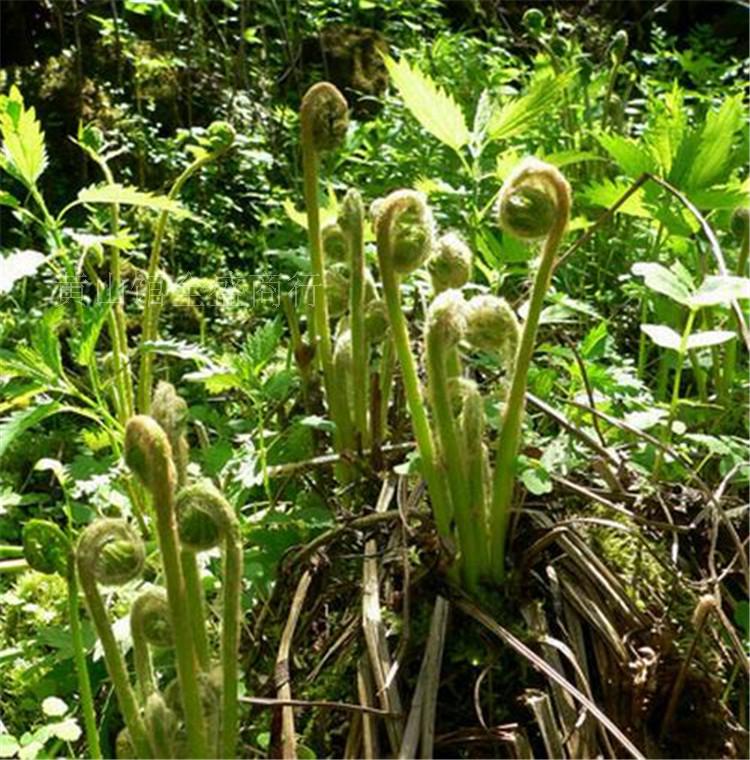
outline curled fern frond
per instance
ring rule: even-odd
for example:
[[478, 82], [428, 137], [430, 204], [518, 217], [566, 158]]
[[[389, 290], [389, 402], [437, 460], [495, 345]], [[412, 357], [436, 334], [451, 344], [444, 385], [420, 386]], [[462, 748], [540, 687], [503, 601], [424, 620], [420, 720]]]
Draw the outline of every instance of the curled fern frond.
[[176, 474], [168, 435], [155, 419], [147, 415], [136, 415], [129, 420], [126, 427], [124, 451], [126, 463], [147, 488], [153, 491], [162, 487], [167, 483], [174, 483]]
[[59, 526], [47, 520], [32, 519], [24, 524], [22, 535], [24, 557], [32, 569], [45, 574], [56, 574], [68, 576], [72, 554], [72, 549], [70, 541]]
[[431, 276], [433, 287], [436, 293], [452, 288], [459, 289], [467, 283], [471, 275], [472, 265], [472, 256], [471, 251], [462, 238], [453, 232], [447, 232], [438, 241], [435, 251], [427, 262], [427, 268]]
[[345, 138], [349, 122], [347, 102], [341, 93], [333, 84], [326, 82], [321, 82], [312, 86], [303, 97], [300, 113], [303, 143], [310, 144], [317, 153], [328, 151], [341, 146]]
[[467, 323], [466, 338], [473, 345], [485, 351], [497, 352], [510, 363], [514, 360], [520, 336], [520, 326], [514, 312], [505, 299], [490, 295], [479, 295], [471, 299], [466, 306], [466, 319]]
[[124, 520], [114, 519], [99, 519], [89, 525], [79, 537], [76, 553], [76, 557], [79, 574], [84, 587], [88, 578], [102, 585], [122, 585], [140, 576], [144, 567], [145, 555], [143, 543], [138, 535]]

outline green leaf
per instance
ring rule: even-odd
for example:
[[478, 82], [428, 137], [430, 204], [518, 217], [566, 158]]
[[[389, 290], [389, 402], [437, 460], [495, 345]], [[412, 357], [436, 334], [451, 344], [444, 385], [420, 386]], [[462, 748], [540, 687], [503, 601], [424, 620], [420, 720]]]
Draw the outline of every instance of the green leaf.
[[171, 356], [185, 360], [192, 360], [204, 364], [210, 363], [210, 357], [201, 347], [184, 341], [164, 339], [153, 341], [145, 341], [140, 344], [140, 350], [144, 353], [153, 353]]
[[711, 112], [707, 115], [704, 127], [700, 134], [699, 149], [693, 157], [692, 166], [687, 178], [687, 187], [691, 189], [699, 189], [711, 186], [717, 182], [726, 179], [726, 173], [731, 167], [731, 156], [735, 133], [741, 128], [745, 117], [745, 108], [743, 104], [743, 94], [739, 93], [726, 99], [718, 111]]
[[3, 139], [4, 168], [17, 179], [31, 189], [36, 186], [36, 181], [46, 168], [47, 158], [45, 139], [33, 107], [26, 109], [19, 89], [13, 85], [8, 96], [3, 97], [0, 103], [3, 111], [0, 115], [0, 133]]
[[[606, 179], [593, 182], [583, 189], [581, 195], [582, 199], [593, 205], [608, 208], [614, 205], [630, 188], [631, 183], [626, 181], [616, 181]], [[640, 188], [618, 208], [617, 213], [648, 219], [652, 218], [652, 214], [643, 204], [644, 191]]]
[[641, 329], [651, 340], [659, 346], [668, 349], [679, 350], [681, 340], [679, 334], [675, 331], [667, 326], [651, 324], [642, 324]]
[[645, 285], [652, 291], [662, 294], [683, 305], [689, 305], [692, 294], [689, 288], [676, 274], [660, 264], [649, 262], [638, 262], [633, 265], [631, 270], [634, 275], [644, 278]]
[[299, 420], [300, 425], [325, 432], [332, 433], [335, 429], [335, 423], [328, 419], [315, 415], [309, 415]]
[[565, 150], [548, 154], [543, 157], [544, 161], [558, 168], [562, 168], [569, 165], [589, 161], [595, 161], [599, 162], [607, 160], [592, 151]]
[[182, 378], [188, 382], [196, 382], [203, 383], [209, 393], [214, 394], [222, 393], [240, 387], [241, 382], [239, 376], [227, 367], [220, 365], [203, 368], [197, 371], [185, 374]]
[[178, 217], [187, 217], [192, 215], [177, 201], [162, 195], [157, 195], [139, 190], [133, 187], [123, 185], [119, 183], [113, 183], [96, 187], [92, 186], [79, 190], [78, 199], [81, 203], [94, 203], [130, 205], [149, 209], [155, 211], [165, 211], [173, 214]]
[[689, 300], [689, 305], [693, 308], [698, 308], [723, 304], [727, 304], [734, 300], [743, 300], [750, 299], [750, 279], [731, 275], [709, 275]]
[[602, 134], [597, 137], [600, 144], [604, 149], [617, 164], [621, 171], [631, 177], [636, 178], [645, 172], [652, 173], [657, 170], [657, 162], [647, 145], [638, 143], [631, 139], [618, 135]]
[[68, 706], [63, 700], [57, 697], [51, 696], [44, 699], [41, 706], [42, 707], [42, 711], [46, 716], [53, 717], [60, 717], [64, 715], [68, 712]]
[[569, 86], [575, 73], [571, 71], [557, 76], [547, 76], [537, 79], [531, 83], [525, 94], [515, 98], [504, 104], [491, 116], [487, 131], [490, 139], [496, 141], [509, 139], [526, 129], [528, 125], [544, 114], [550, 114], [551, 104], [560, 103], [563, 94]]
[[21, 251], [17, 251], [4, 258], [0, 258], [0, 294], [10, 292], [16, 282], [21, 279], [33, 275], [40, 268], [45, 261], [45, 256], [41, 252], [30, 250], [25, 250]]
[[462, 111], [451, 95], [446, 93], [427, 75], [415, 68], [410, 67], [404, 57], [397, 64], [390, 56], [385, 56], [385, 63], [390, 76], [406, 106], [412, 114], [427, 131], [443, 143], [458, 152], [469, 142], [471, 136]]
[[18, 208], [20, 204], [16, 198], [10, 193], [6, 191], [0, 190], [0, 206], [7, 206], [13, 208]]
[[31, 340], [32, 347], [36, 350], [46, 366], [50, 369], [54, 377], [63, 378], [65, 374], [62, 363], [60, 342], [56, 331], [63, 321], [65, 316], [65, 309], [61, 304], [45, 312], [32, 331]]
[[102, 291], [94, 304], [83, 308], [83, 322], [80, 328], [80, 334], [74, 342], [74, 359], [81, 366], [86, 366], [94, 360], [94, 352], [99, 335], [112, 305], [117, 301], [116, 290], [114, 286]]
[[553, 488], [552, 481], [548, 472], [544, 466], [537, 460], [531, 459], [522, 455], [519, 459], [523, 468], [520, 475], [520, 479], [526, 489], [534, 495], [543, 495], [551, 492]]
[[736, 334], [732, 331], [720, 330], [712, 330], [691, 334], [688, 339], [687, 344], [687, 349], [695, 349], [718, 345], [729, 341], [735, 338]]
[[29, 428], [33, 427], [43, 420], [61, 411], [64, 407], [56, 401], [49, 401], [14, 413], [0, 421], [0, 459], [15, 439]]

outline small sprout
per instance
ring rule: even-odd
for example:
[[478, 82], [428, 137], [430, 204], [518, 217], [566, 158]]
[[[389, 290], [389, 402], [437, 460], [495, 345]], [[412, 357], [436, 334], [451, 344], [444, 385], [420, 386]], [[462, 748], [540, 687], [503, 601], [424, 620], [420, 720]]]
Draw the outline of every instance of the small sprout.
[[378, 343], [382, 341], [388, 333], [389, 325], [387, 310], [385, 302], [379, 299], [373, 299], [367, 305], [365, 311], [365, 330], [368, 341], [372, 343]]
[[436, 341], [440, 343], [443, 351], [458, 344], [465, 334], [467, 329], [465, 302], [460, 292], [456, 290], [447, 290], [437, 296], [430, 305], [427, 316], [426, 325], [426, 332], [429, 342]]
[[231, 146], [235, 139], [236, 134], [234, 128], [227, 121], [215, 121], [209, 125], [206, 134], [208, 146], [213, 154], [223, 152]]
[[103, 585], [122, 585], [140, 576], [145, 562], [145, 555], [143, 543], [134, 531], [125, 521], [116, 519], [99, 519], [90, 524], [80, 536], [77, 549], [77, 562], [83, 585], [83, 577], [91, 578]]
[[627, 31], [620, 29], [615, 35], [610, 46], [610, 51], [613, 57], [619, 62], [623, 59], [627, 50], [629, 42]]
[[304, 96], [301, 106], [301, 120], [303, 135], [303, 141], [309, 140], [316, 153], [332, 150], [343, 145], [348, 127], [348, 106], [344, 97], [335, 86], [327, 82], [321, 82], [311, 87]]
[[349, 258], [349, 253], [347, 241], [341, 226], [335, 222], [330, 222], [323, 227], [321, 234], [322, 243], [326, 261], [337, 263], [346, 263]]
[[433, 287], [436, 293], [452, 288], [459, 289], [467, 283], [471, 275], [472, 265], [472, 253], [466, 244], [456, 233], [448, 232], [439, 239], [435, 251], [427, 262], [427, 268], [431, 276]]
[[505, 299], [490, 295], [480, 295], [471, 299], [466, 306], [466, 320], [467, 324], [466, 339], [474, 346], [484, 351], [500, 353], [506, 360], [512, 361], [515, 356], [520, 336], [520, 327], [517, 319], [513, 311]]

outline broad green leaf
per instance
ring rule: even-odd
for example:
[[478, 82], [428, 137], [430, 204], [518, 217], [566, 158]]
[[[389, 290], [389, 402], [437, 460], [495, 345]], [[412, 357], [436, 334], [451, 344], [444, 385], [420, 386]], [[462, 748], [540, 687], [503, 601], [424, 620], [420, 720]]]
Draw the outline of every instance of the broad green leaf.
[[689, 300], [689, 305], [694, 308], [698, 308], [722, 304], [727, 304], [734, 300], [743, 300], [750, 299], [750, 279], [731, 275], [709, 275]]
[[427, 131], [443, 143], [458, 152], [469, 142], [471, 136], [462, 111], [451, 95], [443, 91], [429, 76], [410, 66], [403, 57], [398, 63], [386, 55], [385, 61], [389, 74], [407, 108]]
[[[615, 181], [604, 179], [605, 180], [592, 182], [582, 191], [581, 196], [584, 200], [593, 205], [608, 208], [612, 206], [629, 190], [631, 183], [626, 181]], [[640, 188], [618, 208], [617, 213], [648, 219], [652, 218], [651, 212], [643, 205], [644, 189]]]
[[565, 150], [548, 154], [542, 158], [544, 161], [558, 168], [562, 168], [569, 165], [582, 162], [595, 161], [599, 162], [607, 160], [592, 151]]
[[688, 176], [687, 185], [689, 189], [699, 189], [711, 186], [717, 182], [726, 179], [725, 174], [730, 167], [732, 151], [735, 133], [741, 128], [745, 117], [745, 108], [743, 104], [743, 94], [739, 93], [726, 99], [718, 111], [708, 112], [700, 138], [698, 152], [693, 157], [693, 163]]
[[241, 378], [234, 372], [225, 366], [220, 365], [216, 366], [210, 366], [194, 372], [186, 373], [183, 377], [184, 381], [203, 383], [209, 393], [216, 394], [239, 388], [241, 384]]
[[42, 711], [46, 716], [53, 717], [60, 717], [64, 715], [68, 712], [68, 706], [63, 700], [57, 697], [52, 696], [45, 698], [42, 702]]
[[600, 144], [616, 163], [623, 173], [635, 179], [645, 172], [652, 173], [658, 168], [656, 161], [647, 144], [640, 144], [633, 140], [619, 135], [602, 134], [597, 137]]
[[96, 187], [92, 186], [79, 190], [78, 199], [81, 203], [94, 203], [131, 205], [157, 211], [165, 211], [180, 217], [190, 216], [189, 212], [177, 201], [162, 195], [157, 195], [117, 183], [113, 183]]
[[667, 326], [651, 324], [642, 324], [641, 329], [651, 340], [659, 346], [668, 349], [679, 350], [681, 338], [679, 334], [675, 331]]
[[33, 275], [45, 261], [45, 257], [41, 252], [30, 250], [12, 252], [7, 258], [0, 258], [0, 294], [9, 292], [17, 281], [25, 277]]
[[729, 341], [735, 338], [736, 334], [732, 331], [720, 330], [712, 330], [691, 334], [688, 339], [687, 344], [687, 349], [695, 349], [718, 345]]
[[740, 186], [730, 186], [718, 187], [719, 186], [708, 189], [690, 191], [688, 194], [689, 198], [697, 208], [704, 210], [725, 209], [733, 209], [739, 206], [746, 205], [748, 201], [747, 193]]
[[691, 297], [690, 289], [686, 285], [677, 275], [659, 263], [645, 262], [638, 262], [633, 265], [631, 270], [634, 275], [644, 278], [645, 285], [652, 291], [665, 295], [683, 305], [688, 305]]
[[663, 175], [669, 177], [674, 159], [677, 154], [684, 137], [687, 120], [687, 115], [683, 105], [683, 92], [675, 82], [671, 92], [665, 93], [661, 97], [653, 99], [650, 104], [650, 110], [656, 114], [653, 124], [644, 136], [644, 139], [658, 163]]
[[44, 136], [33, 107], [26, 109], [20, 92], [14, 84], [8, 96], [3, 97], [0, 103], [0, 133], [3, 139], [4, 168], [17, 179], [30, 188], [34, 187], [38, 178], [47, 166], [47, 156]]
[[561, 103], [562, 96], [569, 86], [575, 73], [571, 71], [557, 76], [547, 76], [534, 80], [524, 94], [511, 100], [504, 104], [491, 116], [487, 131], [490, 140], [505, 140], [520, 133], [532, 122], [544, 114], [550, 114], [551, 104]]

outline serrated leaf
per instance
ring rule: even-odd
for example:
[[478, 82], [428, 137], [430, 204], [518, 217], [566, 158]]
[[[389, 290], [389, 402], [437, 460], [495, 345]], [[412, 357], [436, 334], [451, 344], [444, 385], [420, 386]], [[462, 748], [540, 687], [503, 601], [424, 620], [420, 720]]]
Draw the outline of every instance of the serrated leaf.
[[661, 347], [674, 350], [679, 350], [681, 338], [679, 334], [675, 331], [667, 326], [651, 324], [641, 324], [641, 330], [655, 343]]
[[145, 341], [140, 344], [140, 350], [144, 353], [153, 353], [171, 356], [185, 360], [191, 360], [205, 364], [212, 362], [210, 356], [199, 346], [183, 341], [164, 339], [165, 340]]
[[692, 190], [708, 187], [725, 178], [725, 174], [730, 167], [732, 150], [735, 133], [741, 128], [745, 113], [742, 93], [725, 99], [719, 110], [707, 113], [705, 124], [700, 134], [699, 148], [693, 158], [692, 166], [687, 179], [687, 187]]
[[0, 294], [10, 292], [16, 282], [21, 279], [33, 275], [42, 266], [45, 261], [45, 256], [41, 252], [30, 250], [17, 251], [4, 258], [0, 258]]
[[63, 407], [59, 402], [49, 401], [11, 414], [0, 421], [0, 459], [15, 439], [29, 428], [33, 427], [43, 420], [61, 411]]
[[607, 160], [591, 151], [565, 150], [548, 154], [543, 157], [544, 161], [558, 168], [562, 168], [576, 163], [594, 161], [599, 162]]
[[694, 308], [698, 308], [722, 304], [727, 304], [734, 300], [745, 300], [750, 299], [750, 279], [731, 275], [709, 275], [689, 300], [689, 305]]
[[14, 84], [8, 96], [2, 99], [3, 111], [0, 115], [0, 133], [3, 139], [4, 168], [29, 188], [35, 187], [37, 180], [47, 166], [47, 157], [44, 134], [38, 121], [33, 107], [26, 109], [20, 92]]
[[692, 293], [686, 285], [676, 274], [660, 264], [649, 262], [639, 262], [632, 265], [631, 271], [635, 275], [644, 278], [645, 285], [652, 291], [665, 295], [683, 305], [689, 305]]
[[10, 193], [6, 191], [0, 190], [0, 206], [5, 206], [13, 208], [18, 208], [20, 204], [16, 198]]
[[398, 63], [386, 55], [384, 59], [390, 76], [406, 106], [423, 127], [427, 131], [443, 143], [458, 152], [469, 142], [471, 136], [462, 111], [451, 95], [446, 93], [427, 75], [409, 65], [404, 57]]
[[718, 330], [712, 330], [691, 334], [688, 339], [687, 344], [687, 349], [695, 349], [718, 345], [729, 341], [735, 338], [736, 334], [732, 331]]
[[645, 172], [652, 173], [657, 170], [657, 162], [647, 144], [639, 144], [634, 140], [618, 135], [602, 134], [597, 136], [599, 143], [616, 163], [622, 172], [633, 178], [637, 178]]
[[251, 374], [257, 375], [262, 369], [273, 357], [283, 332], [283, 327], [281, 321], [276, 319], [271, 322], [267, 322], [248, 337], [241, 354], [237, 357], [243, 370], [249, 370]]
[[31, 344], [46, 365], [57, 378], [65, 375], [62, 364], [60, 340], [57, 335], [57, 330], [65, 317], [65, 310], [61, 304], [44, 313], [41, 319], [34, 326], [31, 337]]
[[524, 130], [532, 122], [544, 114], [550, 114], [550, 104], [559, 103], [565, 90], [569, 87], [575, 72], [571, 71], [557, 76], [547, 76], [534, 80], [524, 94], [505, 103], [491, 116], [487, 131], [489, 139], [496, 141], [508, 139]]
[[79, 191], [78, 200], [83, 203], [94, 203], [131, 205], [157, 211], [165, 211], [173, 214], [178, 217], [190, 216], [189, 212], [177, 201], [162, 195], [157, 195], [117, 183], [98, 186], [90, 186]]
[[182, 378], [189, 382], [196, 382], [203, 383], [209, 393], [214, 394], [222, 393], [240, 387], [240, 378], [235, 372], [224, 366], [211, 366], [197, 371], [185, 374]]
[[[614, 205], [630, 188], [630, 183], [626, 181], [616, 181], [606, 179], [590, 183], [581, 194], [582, 199], [593, 205], [608, 208]], [[620, 213], [642, 218], [651, 219], [652, 215], [648, 208], [643, 204], [644, 193], [643, 188], [639, 188], [618, 208], [616, 213]]]

